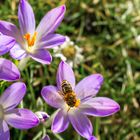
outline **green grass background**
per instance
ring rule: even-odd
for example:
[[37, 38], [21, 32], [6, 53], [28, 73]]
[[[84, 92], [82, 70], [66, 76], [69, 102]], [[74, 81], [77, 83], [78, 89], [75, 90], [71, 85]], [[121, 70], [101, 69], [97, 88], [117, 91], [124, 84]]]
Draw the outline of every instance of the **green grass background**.
[[[140, 140], [140, 43], [136, 43], [136, 38], [140, 33], [140, 0], [29, 0], [34, 10], [36, 18], [37, 25], [47, 11], [53, 8], [65, 3], [67, 7], [65, 18], [57, 31], [57, 32], [70, 37], [79, 46], [84, 49], [83, 53], [84, 61], [76, 67], [74, 67], [77, 82], [83, 78], [93, 73], [101, 73], [104, 77], [104, 82], [98, 96], [105, 96], [113, 99], [119, 103], [122, 109], [117, 113], [115, 115], [103, 118], [90, 117], [94, 128], [94, 135], [98, 137], [98, 140]], [[25, 82], [28, 89], [23, 101], [20, 105], [20, 107], [28, 108], [34, 111], [42, 110], [51, 115], [55, 110], [46, 104], [42, 99], [40, 95], [40, 91], [44, 85], [56, 84], [55, 80], [57, 68], [60, 61], [58, 58], [54, 58], [52, 64], [48, 66], [47, 65], [43, 65], [32, 60], [28, 64], [26, 68], [21, 73], [22, 77], [21, 81]], [[59, 134], [53, 134], [50, 130], [49, 122], [47, 121], [46, 123], [42, 124], [35, 128], [25, 131], [21, 131], [10, 127], [11, 136], [11, 140], [41, 140], [41, 138], [44, 134], [48, 134], [52, 140], [85, 140], [77, 134], [71, 126], [63, 133]], [[14, 23], [18, 26], [17, 11], [19, 0], [0, 0], [0, 19]], [[7, 87], [12, 83], [4, 82], [0, 82], [0, 93], [2, 93], [6, 87]], [[4, 57], [10, 59], [17, 65], [18, 61], [11, 59], [7, 53]]]

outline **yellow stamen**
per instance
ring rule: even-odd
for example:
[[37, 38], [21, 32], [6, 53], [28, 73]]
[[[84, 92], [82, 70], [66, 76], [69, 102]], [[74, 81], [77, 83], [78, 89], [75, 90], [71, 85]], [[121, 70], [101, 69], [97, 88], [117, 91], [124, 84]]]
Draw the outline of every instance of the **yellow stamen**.
[[77, 99], [75, 105], [75, 107], [78, 107], [80, 104], [80, 99]]
[[30, 33], [25, 34], [24, 37], [27, 41], [29, 47], [33, 46], [35, 43], [37, 35], [37, 32], [34, 32], [33, 36], [31, 37]]

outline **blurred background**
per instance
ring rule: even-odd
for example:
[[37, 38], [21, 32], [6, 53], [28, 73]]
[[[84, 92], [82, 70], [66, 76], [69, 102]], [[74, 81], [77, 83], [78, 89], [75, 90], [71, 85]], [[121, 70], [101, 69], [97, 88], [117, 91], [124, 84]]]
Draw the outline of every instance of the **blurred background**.
[[[25, 69], [21, 72], [22, 76], [21, 80], [26, 83], [28, 90], [23, 102], [19, 105], [22, 107], [29, 108], [35, 112], [39, 110], [45, 111], [51, 115], [55, 110], [46, 104], [39, 94], [43, 86], [51, 84], [56, 85], [55, 78], [58, 65], [61, 59], [65, 59], [73, 68], [76, 76], [77, 82], [83, 78], [93, 73], [101, 73], [104, 77], [104, 82], [98, 96], [105, 96], [113, 99], [120, 104], [121, 110], [114, 115], [103, 118], [90, 117], [94, 128], [94, 135], [98, 137], [98, 140], [140, 140], [140, 0], [28, 0], [32, 6], [35, 13], [37, 25], [47, 11], [62, 4], [66, 4], [67, 9], [65, 18], [56, 32], [68, 36], [67, 41], [60, 49], [58, 48], [50, 51], [54, 57], [51, 65], [43, 65], [31, 60], [27, 65]], [[71, 126], [63, 133], [59, 134], [53, 134], [50, 129], [50, 121], [48, 121], [39, 125], [40, 126], [26, 131], [22, 131], [11, 128], [11, 140], [41, 140], [43, 135], [48, 134], [52, 140], [85, 140], [77, 134]], [[0, 0], [0, 19], [12, 22], [18, 26], [17, 11], [19, 0]], [[0, 82], [0, 93], [2, 93], [5, 88], [10, 84], [6, 82]], [[8, 54], [3, 57], [11, 59], [17, 66], [19, 62], [10, 58]]]

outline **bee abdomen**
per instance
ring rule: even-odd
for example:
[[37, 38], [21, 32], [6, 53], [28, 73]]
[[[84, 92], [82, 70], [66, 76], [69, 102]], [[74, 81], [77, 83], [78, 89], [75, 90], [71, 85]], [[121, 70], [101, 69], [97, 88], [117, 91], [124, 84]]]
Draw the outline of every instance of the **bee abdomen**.
[[76, 95], [74, 93], [70, 93], [65, 96], [65, 100], [68, 106], [73, 107], [75, 106], [76, 102]]

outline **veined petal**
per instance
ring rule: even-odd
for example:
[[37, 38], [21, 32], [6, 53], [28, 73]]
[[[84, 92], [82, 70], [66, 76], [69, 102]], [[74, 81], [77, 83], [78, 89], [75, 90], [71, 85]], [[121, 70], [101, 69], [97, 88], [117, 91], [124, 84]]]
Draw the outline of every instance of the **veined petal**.
[[88, 100], [85, 100], [87, 101], [81, 103], [80, 108], [83, 113], [87, 115], [98, 116], [103, 117], [111, 115], [115, 113], [120, 110], [120, 108], [119, 104], [114, 101], [114, 100], [104, 97], [94, 97], [96, 98], [92, 98]]
[[26, 51], [22, 48], [21, 47], [20, 45], [16, 43], [14, 46], [14, 47], [11, 48], [10, 53], [11, 57], [15, 59], [20, 60], [26, 57], [27, 57], [27, 55]]
[[10, 140], [10, 136], [9, 129], [5, 121], [1, 120], [0, 121], [0, 140]]
[[50, 52], [44, 49], [38, 49], [40, 50], [36, 50], [36, 52], [29, 55], [33, 58], [31, 59], [33, 59], [43, 64], [50, 64], [52, 60], [52, 57], [50, 53], [48, 53]]
[[4, 21], [0, 20], [0, 32], [5, 35], [10, 36], [16, 39], [16, 41], [20, 44], [24, 45], [24, 43], [25, 43], [21, 34], [19, 30], [14, 24]]
[[3, 106], [4, 110], [8, 111], [9, 110], [15, 108], [20, 102], [23, 98], [25, 94], [26, 90], [26, 87], [24, 83], [20, 82], [17, 82], [13, 84], [5, 90], [3, 94], [1, 95], [0, 100], [0, 104]]
[[36, 31], [38, 32], [38, 40], [40, 40], [40, 39], [45, 37], [45, 36], [54, 32], [57, 28], [61, 22], [63, 20], [66, 8], [65, 5], [62, 5], [62, 6], [55, 8], [48, 12], [43, 18], [38, 26]]
[[15, 64], [10, 61], [3, 58], [0, 58], [0, 80], [12, 81], [17, 80], [20, 78], [20, 73], [18, 69]]
[[32, 8], [28, 2], [27, 0], [20, 0], [20, 2], [18, 10], [18, 15], [20, 27], [22, 34], [24, 35], [28, 33], [33, 34], [35, 30], [35, 19], [34, 14]]
[[91, 75], [85, 78], [78, 83], [75, 88], [75, 92], [77, 93], [77, 97], [81, 99], [87, 98], [90, 97], [96, 96], [96, 95], [98, 92], [102, 84], [103, 80], [103, 76], [99, 74], [95, 74]]
[[8, 52], [9, 52], [9, 50], [13, 47], [15, 43], [15, 39], [11, 37], [4, 35], [0, 35], [0, 55], [2, 55]]
[[57, 34], [50, 34], [40, 40], [37, 45], [37, 47], [38, 45], [41, 49], [42, 47], [47, 49], [50, 48], [55, 47], [64, 43], [65, 41], [65, 37], [61, 35]]
[[69, 124], [69, 120], [67, 114], [67, 112], [63, 112], [65, 111], [61, 109], [59, 110], [58, 111], [55, 116], [53, 120], [51, 130], [55, 133], [60, 133], [64, 131], [68, 128]]
[[9, 111], [7, 112], [6, 112], [5, 116], [5, 120], [6, 120], [8, 124], [15, 128], [22, 129], [29, 129], [38, 125], [39, 124], [39, 120], [37, 116], [31, 111], [27, 109], [14, 109]]
[[75, 78], [72, 68], [66, 63], [67, 62], [61, 61], [58, 68], [57, 73], [57, 80], [56, 78], [57, 82], [57, 86], [60, 91], [61, 89], [61, 85], [63, 81], [63, 80], [67, 80], [71, 85], [74, 90], [75, 86]]
[[79, 134], [87, 139], [91, 138], [93, 130], [92, 125], [88, 118], [78, 110], [75, 110], [73, 113], [69, 114], [69, 119], [72, 124], [72, 125], [74, 128]]
[[41, 92], [41, 94], [43, 98], [47, 103], [48, 104], [51, 106], [56, 107], [54, 108], [58, 108], [62, 107], [63, 103], [64, 105], [64, 102], [61, 96], [59, 95], [58, 90], [55, 86], [47, 86], [43, 87], [43, 88]]

